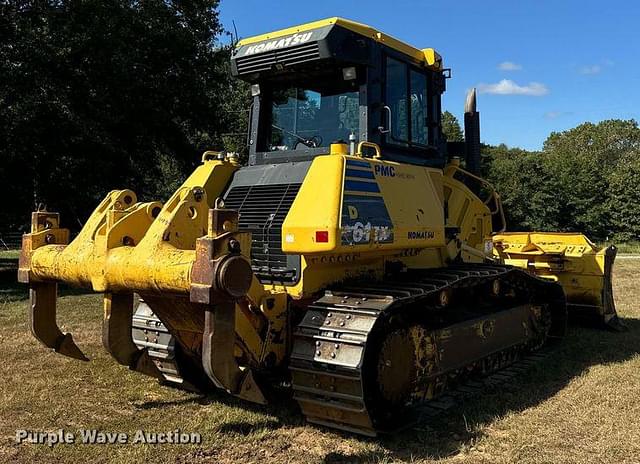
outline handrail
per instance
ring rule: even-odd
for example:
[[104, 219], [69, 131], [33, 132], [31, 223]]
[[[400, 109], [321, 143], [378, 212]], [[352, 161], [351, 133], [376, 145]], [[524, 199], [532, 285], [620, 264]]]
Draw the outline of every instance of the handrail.
[[358, 143], [356, 155], [364, 158], [364, 154], [362, 152], [362, 148], [364, 147], [368, 147], [374, 149], [376, 153], [374, 157], [376, 159], [382, 159], [380, 147], [375, 143], [366, 141], [362, 141]]
[[392, 124], [392, 111], [390, 107], [386, 105], [385, 104], [382, 108], [382, 109], [387, 111], [388, 117], [388, 126], [389, 127], [385, 128], [382, 125], [378, 127], [378, 131], [382, 134], [386, 134], [391, 132]]
[[[465, 176], [474, 180], [480, 183], [482, 187], [489, 191], [489, 196], [483, 202], [489, 209], [492, 216], [499, 216], [502, 226], [496, 233], [501, 233], [505, 231], [507, 226], [501, 199], [499, 194], [493, 185], [484, 179], [454, 164], [449, 164], [447, 167], [459, 172]], [[495, 206], [493, 211], [489, 205], [492, 200]], [[453, 178], [453, 172], [451, 176]]]

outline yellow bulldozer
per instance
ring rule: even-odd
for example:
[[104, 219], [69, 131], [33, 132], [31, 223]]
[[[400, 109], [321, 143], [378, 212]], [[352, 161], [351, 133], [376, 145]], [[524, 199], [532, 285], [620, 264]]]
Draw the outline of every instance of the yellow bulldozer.
[[72, 240], [55, 212], [33, 212], [31, 232], [23, 237], [18, 279], [30, 286], [30, 323], [33, 334], [47, 347], [72, 358], [88, 360], [69, 333], [62, 333], [56, 323], [57, 282], [104, 293], [103, 344], [117, 362], [133, 370], [187, 388], [222, 390], [249, 401], [263, 404], [284, 388], [290, 393], [309, 422], [371, 436], [403, 426], [412, 411], [468, 379], [497, 371], [565, 333], [569, 315], [587, 315], [609, 327], [620, 328], [612, 296], [611, 273], [616, 248], [599, 249], [581, 234], [541, 233], [507, 233], [499, 194], [480, 175], [480, 137], [475, 92], [469, 93], [464, 114], [465, 142], [447, 142], [441, 126], [441, 97], [451, 73], [433, 48], [418, 49], [363, 24], [333, 17], [239, 41], [232, 54], [232, 74], [250, 84], [252, 102], [248, 133], [248, 163], [241, 166], [235, 153], [205, 152], [198, 167], [167, 202], [139, 202], [132, 190], [111, 191]]

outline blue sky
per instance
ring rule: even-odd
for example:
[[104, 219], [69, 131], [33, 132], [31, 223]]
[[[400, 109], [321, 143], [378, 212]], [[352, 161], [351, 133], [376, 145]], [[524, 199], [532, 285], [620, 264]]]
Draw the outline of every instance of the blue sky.
[[446, 67], [452, 68], [453, 77], [450, 81], [442, 105], [461, 120], [466, 90], [475, 86], [480, 90], [478, 101], [483, 141], [492, 144], [504, 143], [529, 149], [539, 149], [550, 132], [568, 129], [584, 122], [615, 118], [640, 120], [640, 2], [613, 0], [604, 1], [586, 0], [532, 0], [436, 1], [396, 0], [381, 1], [325, 0], [307, 1], [297, 0], [221, 0], [221, 20], [230, 31], [234, 20], [241, 38], [332, 16], [340, 16], [368, 24], [419, 48], [433, 47], [442, 55]]

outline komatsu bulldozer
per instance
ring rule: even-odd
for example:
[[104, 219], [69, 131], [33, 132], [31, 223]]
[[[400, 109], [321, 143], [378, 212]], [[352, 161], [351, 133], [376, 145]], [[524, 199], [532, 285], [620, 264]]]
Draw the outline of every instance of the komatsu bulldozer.
[[564, 333], [569, 315], [586, 314], [611, 327], [620, 327], [612, 297], [611, 274], [616, 248], [599, 249], [581, 234], [539, 233], [507, 233], [499, 194], [480, 175], [479, 115], [473, 90], [465, 102], [465, 142], [447, 142], [441, 127], [441, 98], [450, 72], [434, 49], [417, 49], [368, 26], [340, 18], [331, 18], [239, 41], [232, 54], [232, 74], [250, 84], [252, 100], [248, 134], [248, 163], [241, 165], [236, 153], [205, 152], [201, 163], [167, 202], [140, 202], [132, 190], [111, 191], [94, 211], [72, 242], [57, 213], [33, 212], [31, 232], [24, 236], [18, 278], [30, 286], [30, 323], [33, 334], [47, 347], [72, 358], [88, 360], [69, 333], [62, 333], [55, 321], [58, 282], [104, 293], [103, 345], [118, 363], [138, 372], [190, 389], [220, 389], [251, 402], [262, 403], [287, 390], [310, 422], [370, 436], [406, 425], [410, 412], [470, 378], [498, 370]]

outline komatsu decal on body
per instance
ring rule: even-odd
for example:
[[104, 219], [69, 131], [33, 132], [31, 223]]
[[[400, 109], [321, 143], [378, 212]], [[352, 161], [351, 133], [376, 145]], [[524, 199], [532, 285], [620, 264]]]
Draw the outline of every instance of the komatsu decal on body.
[[247, 56], [259, 53], [280, 49], [305, 43], [310, 41], [313, 35], [313, 31], [301, 34], [297, 33], [291, 36], [266, 42], [264, 42], [254, 45], [249, 46], [244, 52], [243, 56]]
[[408, 233], [408, 237], [406, 237], [410, 240], [415, 240], [419, 239], [422, 240], [431, 239], [435, 238], [435, 232], [433, 231], [409, 231]]

